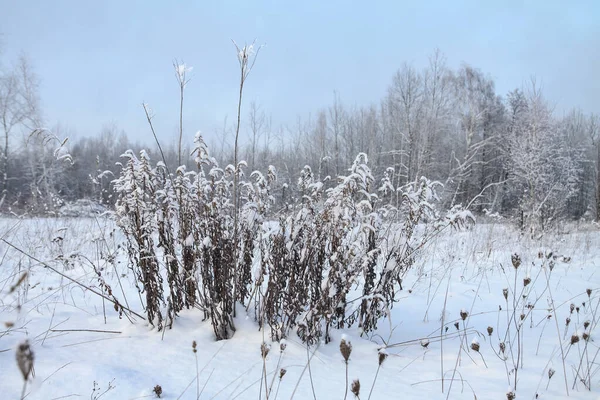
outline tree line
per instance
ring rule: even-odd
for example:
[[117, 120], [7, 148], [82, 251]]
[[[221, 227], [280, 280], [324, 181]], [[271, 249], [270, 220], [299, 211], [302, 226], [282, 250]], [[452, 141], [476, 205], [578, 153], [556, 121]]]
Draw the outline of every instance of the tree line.
[[[598, 219], [600, 215], [600, 118], [577, 110], [559, 115], [544, 97], [541, 87], [534, 80], [506, 94], [498, 94], [493, 79], [478, 69], [466, 64], [456, 69], [449, 68], [442, 52], [434, 51], [426, 68], [418, 69], [409, 64], [402, 65], [391, 78], [387, 91], [378, 103], [361, 106], [347, 106], [335, 92], [331, 105], [288, 125], [274, 126], [268, 112], [255, 103], [248, 104], [240, 123], [238, 160], [246, 160], [249, 170], [265, 170], [274, 165], [279, 176], [273, 193], [281, 209], [290, 198], [301, 196], [296, 184], [305, 166], [309, 166], [316, 178], [330, 188], [336, 186], [338, 176], [344, 175], [358, 153], [368, 153], [373, 176], [377, 183], [387, 178], [395, 188], [426, 178], [443, 183], [439, 201], [448, 209], [460, 204], [477, 213], [493, 214], [542, 227], [564, 219]], [[120, 172], [120, 156], [130, 149], [137, 151], [145, 147], [154, 160], [163, 159], [172, 172], [181, 162], [189, 169], [195, 166], [190, 150], [194, 134], [185, 127], [181, 127], [184, 144], [162, 143], [162, 155], [155, 143], [134, 143], [115, 126], [103, 128], [99, 134], [64, 143], [59, 132], [42, 129], [37, 79], [24, 57], [17, 64], [0, 69], [0, 162], [1, 208], [3, 212], [54, 213], [66, 202], [87, 198], [109, 206], [114, 205], [113, 182]], [[234, 161], [237, 127], [225, 124], [221, 131], [212, 133], [205, 138], [212, 155], [222, 167]], [[185, 85], [177, 78], [180, 87], [182, 106]]]

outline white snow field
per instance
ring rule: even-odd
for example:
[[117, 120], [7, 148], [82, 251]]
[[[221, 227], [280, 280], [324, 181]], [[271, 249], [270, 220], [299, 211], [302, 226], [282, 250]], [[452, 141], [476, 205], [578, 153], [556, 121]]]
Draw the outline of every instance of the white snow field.
[[[24, 381], [15, 358], [16, 348], [27, 339], [34, 354], [34, 376], [27, 379], [25, 399], [156, 399], [155, 386], [160, 385], [162, 399], [267, 399], [355, 399], [349, 387], [354, 379], [360, 379], [360, 399], [513, 399], [525, 399], [600, 399], [600, 363], [598, 342], [600, 294], [600, 230], [595, 225], [568, 226], [534, 239], [520, 233], [507, 223], [479, 223], [466, 231], [445, 231], [425, 248], [404, 280], [398, 299], [388, 318], [380, 322], [376, 335], [361, 337], [358, 328], [332, 331], [332, 342], [307, 348], [293, 332], [285, 342], [285, 351], [269, 339], [269, 330], [260, 331], [251, 309], [238, 308], [234, 338], [215, 342], [212, 328], [200, 310], [184, 310], [172, 328], [159, 332], [140, 319], [121, 318], [110, 303], [77, 283], [102, 293], [94, 266], [99, 270], [119, 301], [141, 315], [145, 314], [131, 273], [128, 269], [122, 234], [109, 219], [1, 219], [0, 230], [0, 399], [20, 399]], [[346, 365], [340, 350], [341, 336], [353, 346], [348, 362], [348, 387], [346, 395]], [[263, 363], [260, 347], [264, 340], [271, 348]], [[282, 367], [287, 373], [279, 379]], [[195, 340], [197, 353], [191, 347]]]

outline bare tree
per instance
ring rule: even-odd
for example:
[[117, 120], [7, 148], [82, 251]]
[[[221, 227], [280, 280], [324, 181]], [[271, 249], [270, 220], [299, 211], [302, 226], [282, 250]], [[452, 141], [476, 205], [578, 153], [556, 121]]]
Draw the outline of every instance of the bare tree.
[[340, 141], [343, 112], [342, 106], [339, 100], [339, 94], [336, 92], [334, 92], [334, 104], [329, 108], [329, 112], [330, 128], [332, 132], [333, 136], [333, 147], [334, 145], [333, 154], [333, 164], [335, 175], [336, 177], [340, 175]]
[[435, 171], [434, 163], [442, 161], [440, 156], [436, 157], [436, 149], [443, 153], [443, 148], [439, 145], [446, 141], [450, 129], [451, 111], [451, 85], [450, 72], [446, 66], [446, 58], [437, 48], [429, 59], [429, 66], [424, 75], [424, 80], [425, 102], [426, 106], [424, 126], [424, 141], [419, 157], [421, 174], [431, 178], [440, 179], [439, 171]]
[[453, 78], [456, 100], [454, 106], [456, 110], [456, 125], [460, 134], [457, 148], [454, 156], [455, 166], [449, 176], [448, 182], [454, 182], [454, 187], [451, 205], [472, 199], [485, 188], [487, 183], [485, 171], [489, 163], [488, 149], [492, 146], [496, 138], [492, 129], [491, 122], [492, 118], [500, 107], [499, 100], [495, 94], [493, 81], [487, 78], [478, 70], [468, 65], [464, 65]]
[[267, 119], [265, 114], [257, 103], [253, 101], [250, 105], [249, 120], [249, 125], [251, 136], [250, 166], [251, 171], [254, 171], [256, 167], [256, 160], [257, 148], [260, 140], [264, 133], [267, 123]]
[[11, 151], [10, 142], [18, 129], [31, 132], [38, 127], [40, 118], [39, 114], [38, 81], [31, 69], [28, 61], [25, 57], [21, 57], [17, 65], [5, 71], [0, 71], [0, 121], [3, 139], [2, 160], [1, 166], [2, 170], [2, 194], [0, 200], [0, 208], [6, 199], [9, 189], [9, 181], [12, 177], [10, 155]]
[[[404, 181], [399, 183], [405, 183], [415, 178], [418, 153], [418, 149], [420, 138], [420, 128], [422, 108], [423, 82], [421, 75], [411, 66], [406, 63], [395, 75], [393, 79], [392, 85], [389, 90], [392, 106], [391, 110], [397, 113], [397, 119], [400, 124], [398, 132], [405, 140], [400, 142], [401, 144], [400, 149], [393, 148], [396, 151], [400, 150], [400, 165], [403, 170], [399, 173], [404, 176]], [[405, 164], [401, 161], [405, 155], [407, 159]], [[407, 148], [403, 149], [402, 143], [405, 141]]]
[[523, 213], [523, 227], [530, 228], [533, 234], [538, 228], [544, 229], [546, 221], [555, 219], [564, 213], [567, 202], [574, 192], [578, 177], [577, 160], [572, 159], [565, 150], [566, 144], [564, 134], [558, 127], [552, 115], [552, 111], [546, 102], [538, 85], [533, 80], [526, 93], [527, 108], [512, 131], [510, 138], [511, 153], [509, 162], [511, 179], [512, 183], [511, 187], [519, 201], [519, 206]]

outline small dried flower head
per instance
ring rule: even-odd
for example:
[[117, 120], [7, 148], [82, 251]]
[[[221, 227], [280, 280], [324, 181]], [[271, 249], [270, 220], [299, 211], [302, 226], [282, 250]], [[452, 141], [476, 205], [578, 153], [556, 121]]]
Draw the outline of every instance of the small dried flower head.
[[582, 335], [583, 340], [587, 341], [586, 342], [588, 341], [590, 337], [589, 333], [585, 332]]
[[580, 307], [577, 306], [575, 309], [578, 314], [580, 311]]
[[463, 321], [465, 321], [468, 315], [468, 312], [464, 310], [461, 310], [460, 312], [460, 316]]
[[192, 344], [193, 352], [196, 353], [197, 353], [197, 342], [194, 340]]
[[264, 341], [261, 345], [261, 355], [263, 359], [267, 359], [266, 358], [270, 350], [270, 348]]
[[523, 320], [525, 319], [526, 315], [523, 313], [520, 314], [520, 319]]
[[507, 400], [515, 400], [516, 398], [516, 393], [515, 395], [514, 391], [510, 391], [506, 393]]
[[567, 327], [570, 323], [571, 321], [572, 320], [568, 317], [567, 317], [565, 322], [566, 322]]
[[512, 264], [515, 269], [518, 269], [521, 264], [521, 259], [519, 255], [515, 253], [511, 255], [511, 258]]
[[585, 309], [586, 304], [585, 300], [583, 303], [582, 301], [582, 307], [584, 307]]
[[457, 330], [459, 329], [459, 323], [457, 322], [455, 322], [454, 325]]
[[538, 258], [541, 258], [539, 259], [543, 258], [543, 252], [540, 250], [538, 253]]
[[527, 276], [523, 280], [524, 287], [528, 286], [531, 282], [531, 278]]
[[585, 330], [586, 329], [590, 326], [590, 321], [588, 320], [589, 321], [585, 321], [583, 325]]
[[577, 334], [573, 334], [570, 341], [571, 345], [578, 343], [580, 339], [578, 335]]
[[508, 298], [508, 288], [503, 288], [503, 291], [502, 289], [503, 296], [505, 299], [506, 301]]
[[420, 345], [424, 348], [427, 348], [429, 346], [430, 342], [428, 339], [423, 339], [420, 341]]
[[378, 358], [379, 366], [381, 366], [386, 359], [387, 359], [388, 355], [386, 351], [382, 349], [378, 353]]
[[506, 346], [504, 342], [500, 342], [499, 345], [499, 346], [501, 353], [504, 353], [506, 349]]
[[588, 288], [587, 290], [586, 288], [586, 292], [588, 296], [589, 297], [590, 297], [592, 292], [592, 289]]
[[156, 398], [161, 398], [162, 392], [162, 387], [160, 385], [156, 385], [153, 389], [153, 393], [158, 397]]
[[493, 332], [493, 330], [494, 330], [492, 326], [488, 326], [487, 328], [488, 336], [491, 336]]
[[285, 339], [282, 339], [280, 342], [280, 352], [282, 352], [286, 349], [287, 345], [287, 341], [286, 343]]
[[352, 347], [351, 343], [344, 338], [343, 337], [340, 343], [340, 352], [342, 355], [346, 364], [348, 361], [352, 351]]
[[360, 381], [357, 379], [353, 381], [351, 385], [351, 390], [354, 395], [358, 398], [359, 398], [360, 394]]
[[476, 351], [474, 352], [479, 352], [480, 348], [480, 345], [477, 339], [473, 339], [473, 340], [470, 346], [472, 350]]
[[548, 371], [548, 378], [551, 379], [555, 373], [555, 370], [551, 368]]
[[281, 380], [283, 378], [287, 371], [285, 368], [281, 368], [280, 370], [279, 379]]
[[555, 263], [552, 259], [549, 263], [549, 270], [552, 271], [555, 265]]
[[572, 314], [575, 309], [575, 306], [572, 302], [570, 305], [570, 313]]
[[22, 374], [25, 381], [27, 380], [33, 368], [34, 358], [34, 354], [30, 346], [28, 341], [26, 340], [18, 346], [16, 354], [16, 360], [18, 367]]
[[448, 326], [445, 326], [445, 332], [446, 334], [449, 328]]

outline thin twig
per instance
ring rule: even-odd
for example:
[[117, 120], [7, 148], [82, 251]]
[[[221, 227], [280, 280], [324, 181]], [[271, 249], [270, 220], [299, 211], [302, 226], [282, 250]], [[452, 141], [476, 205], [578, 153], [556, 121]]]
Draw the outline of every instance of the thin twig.
[[124, 310], [128, 311], [132, 314], [145, 321], [145, 318], [139, 314], [128, 308], [116, 301], [93, 289], [92, 288], [77, 281], [65, 274], [59, 271], [48, 264], [27, 253], [1, 237], [0, 240], [17, 251], [47, 268], [83, 288], [84, 288], [97, 295], [101, 297]]

